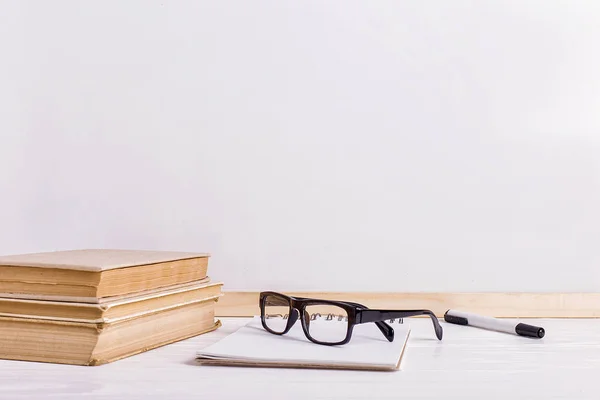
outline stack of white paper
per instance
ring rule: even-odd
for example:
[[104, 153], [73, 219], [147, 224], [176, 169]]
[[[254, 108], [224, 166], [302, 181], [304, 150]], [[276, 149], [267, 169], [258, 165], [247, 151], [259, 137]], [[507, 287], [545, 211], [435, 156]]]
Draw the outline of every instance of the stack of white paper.
[[[230, 365], [291, 367], [378, 370], [398, 370], [410, 332], [409, 326], [393, 324], [395, 339], [390, 343], [373, 323], [356, 325], [350, 342], [344, 345], [328, 346], [312, 343], [305, 336], [299, 320], [286, 335], [275, 335], [264, 330], [259, 317], [255, 317], [248, 324], [229, 336], [197, 353], [197, 359], [204, 365]], [[336, 329], [332, 324], [346, 324], [346, 322], [333, 320], [326, 322]]]

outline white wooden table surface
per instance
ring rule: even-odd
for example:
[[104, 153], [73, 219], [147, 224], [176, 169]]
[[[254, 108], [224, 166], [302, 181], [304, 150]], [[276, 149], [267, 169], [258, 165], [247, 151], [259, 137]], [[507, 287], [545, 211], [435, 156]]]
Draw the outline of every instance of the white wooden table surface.
[[102, 366], [87, 367], [0, 360], [0, 399], [7, 399], [93, 399], [180, 399], [195, 398], [218, 399], [379, 399], [394, 398], [427, 399], [600, 399], [600, 319], [582, 320], [533, 320], [547, 330], [546, 338], [538, 340], [443, 323], [444, 339], [441, 343], [434, 339], [431, 321], [424, 319], [408, 319], [412, 329], [401, 372], [377, 372], [306, 370], [200, 366], [194, 360], [196, 351], [235, 330], [248, 319], [224, 318], [222, 327], [217, 331]]

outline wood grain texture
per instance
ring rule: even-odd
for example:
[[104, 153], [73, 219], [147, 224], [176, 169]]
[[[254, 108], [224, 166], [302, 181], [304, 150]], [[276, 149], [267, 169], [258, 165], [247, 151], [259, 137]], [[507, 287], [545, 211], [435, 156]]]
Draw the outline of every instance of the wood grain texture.
[[433, 335], [431, 322], [424, 319], [409, 319], [411, 333], [401, 367], [402, 371], [387, 372], [203, 366], [195, 361], [196, 351], [215, 342], [236, 330], [249, 320], [244, 318], [224, 318], [222, 327], [212, 332], [97, 367], [86, 367], [28, 362], [0, 360], [0, 398], [15, 400], [50, 399], [71, 400], [122, 399], [133, 400], [176, 399], [262, 400], [349, 399], [424, 399], [470, 400], [491, 399], [530, 400], [534, 399], [597, 400], [600, 396], [597, 379], [600, 368], [600, 319], [550, 319], [530, 321], [546, 328], [547, 336], [539, 340], [444, 323], [444, 340], [439, 342]]
[[[443, 317], [444, 312], [451, 308], [498, 317], [553, 318], [600, 318], [600, 293], [351, 293], [283, 292], [286, 294], [298, 296], [352, 301], [364, 304], [371, 308], [390, 309], [430, 309], [439, 317]], [[221, 317], [230, 316], [237, 317], [259, 315], [258, 298], [258, 292], [231, 292], [225, 291], [225, 295], [221, 297], [217, 305], [216, 315]]]

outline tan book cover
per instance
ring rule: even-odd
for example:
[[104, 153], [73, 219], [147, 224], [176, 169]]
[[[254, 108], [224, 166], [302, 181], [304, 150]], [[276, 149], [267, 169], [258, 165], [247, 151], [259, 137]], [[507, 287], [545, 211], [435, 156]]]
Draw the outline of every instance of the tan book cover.
[[76, 302], [101, 303], [103, 299], [158, 289], [171, 286], [200, 281], [207, 278], [209, 253], [106, 249], [83, 249], [4, 256], [0, 256], [0, 296], [5, 297], [28, 299], [72, 301]]
[[185, 287], [199, 285], [203, 285], [212, 281], [208, 276], [204, 278], [196, 281], [173, 285], [166, 287], [161, 287], [119, 295], [98, 298], [94, 297], [84, 297], [57, 295], [30, 294], [14, 293], [0, 293], [0, 298], [20, 300], [45, 301], [71, 303], [86, 303], [90, 305], [96, 305], [103, 304], [117, 300], [126, 299], [133, 297], [149, 295], [150, 294], [164, 291], [166, 289], [177, 289], [181, 287]]
[[0, 358], [5, 359], [91, 366], [101, 365], [214, 330], [220, 327], [221, 323], [214, 315], [216, 299], [209, 299], [205, 301], [185, 304], [153, 313], [147, 313], [109, 323], [94, 323], [63, 321], [43, 319], [0, 316]]
[[176, 261], [188, 259], [210, 257], [208, 253], [181, 252], [116, 249], [78, 249], [70, 250], [0, 256], [0, 266], [28, 267], [62, 269], [95, 272], [100, 272], [114, 269]]
[[100, 304], [35, 300], [7, 298], [0, 298], [0, 316], [7, 317], [40, 319], [56, 321], [93, 323], [110, 323], [139, 317], [143, 315], [155, 313], [189, 304], [219, 299], [223, 294], [221, 290], [223, 283], [216, 283], [193, 283], [126, 297], [113, 298]]
[[5, 359], [83, 365], [100, 365], [217, 329], [222, 324], [215, 317], [215, 306], [222, 293], [222, 283], [191, 284], [126, 298], [113, 299], [102, 304], [75, 303], [12, 299], [0, 299], [0, 358]]

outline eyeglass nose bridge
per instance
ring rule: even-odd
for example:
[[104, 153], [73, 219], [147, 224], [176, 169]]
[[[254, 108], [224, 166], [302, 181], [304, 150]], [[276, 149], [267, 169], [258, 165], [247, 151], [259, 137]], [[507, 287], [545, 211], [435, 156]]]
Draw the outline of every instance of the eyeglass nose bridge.
[[288, 331], [294, 324], [298, 319], [299, 317], [299, 311], [295, 308], [291, 308], [289, 317], [287, 322], [286, 331]]
[[[300, 317], [301, 312], [297, 309], [292, 307], [290, 311], [289, 318], [288, 316], [287, 321], [286, 332], [297, 322]], [[303, 313], [303, 318], [301, 321], [302, 324], [307, 330], [310, 325], [311, 315], [305, 311]]]

